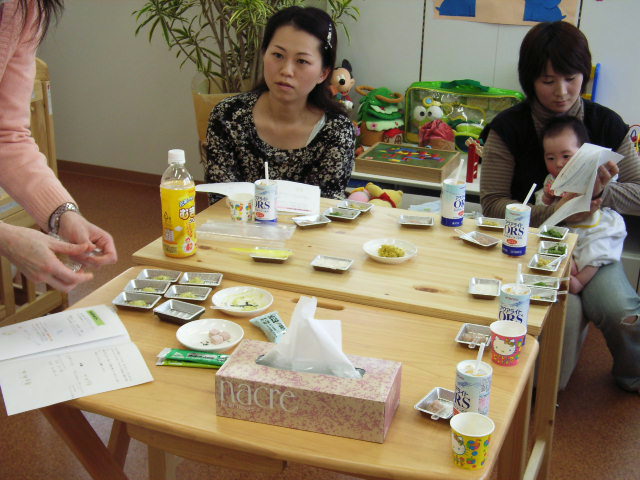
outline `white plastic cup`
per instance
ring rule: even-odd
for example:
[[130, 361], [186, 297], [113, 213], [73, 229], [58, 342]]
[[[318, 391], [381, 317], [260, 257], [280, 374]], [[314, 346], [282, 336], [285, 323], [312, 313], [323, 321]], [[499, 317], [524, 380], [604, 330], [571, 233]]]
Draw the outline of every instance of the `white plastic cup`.
[[457, 181], [453, 178], [443, 180], [441, 195], [441, 224], [445, 226], [454, 227], [458, 227], [463, 225], [464, 215], [465, 197], [466, 185], [465, 181]]
[[254, 219], [254, 195], [247, 193], [236, 193], [228, 196], [227, 200], [230, 210], [231, 220], [239, 222], [252, 222]]
[[255, 220], [258, 222], [277, 222], [276, 198], [277, 196], [277, 183], [273, 180], [262, 179], [255, 181]]
[[505, 223], [502, 247], [502, 252], [511, 256], [521, 256], [525, 254], [527, 245], [529, 225], [530, 221], [531, 207], [520, 203], [508, 204], [505, 213]]
[[454, 397], [454, 415], [463, 412], [477, 412], [486, 416], [489, 411], [490, 397], [492, 378], [492, 366], [482, 360], [479, 364], [478, 373], [474, 373], [476, 365], [476, 360], [465, 360], [457, 363], [456, 374], [456, 379]]
[[520, 323], [527, 327], [528, 323], [528, 316], [530, 304], [531, 288], [525, 285], [514, 283], [503, 284], [500, 291], [499, 303], [498, 320], [513, 321]]

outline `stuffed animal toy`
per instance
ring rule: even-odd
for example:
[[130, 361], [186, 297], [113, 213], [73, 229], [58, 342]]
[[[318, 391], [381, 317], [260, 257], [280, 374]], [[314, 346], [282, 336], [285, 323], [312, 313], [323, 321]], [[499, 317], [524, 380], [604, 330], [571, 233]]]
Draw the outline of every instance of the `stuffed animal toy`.
[[404, 126], [403, 116], [398, 106], [403, 100], [403, 95], [397, 92], [393, 93], [387, 88], [383, 87], [375, 89], [369, 86], [357, 86], [356, 91], [361, 94], [360, 105], [357, 118], [360, 123], [361, 133], [359, 140], [362, 145], [370, 146], [383, 140], [383, 133], [384, 131]]
[[434, 149], [453, 151], [455, 151], [455, 132], [449, 125], [440, 119], [436, 119], [421, 126], [419, 130], [419, 146], [426, 147], [428, 146]]
[[333, 70], [330, 82], [330, 90], [335, 99], [344, 105], [347, 110], [351, 110], [353, 107], [353, 102], [349, 94], [355, 83], [355, 80], [352, 75], [352, 67], [349, 61], [345, 59], [343, 59], [341, 67], [337, 67]]
[[402, 203], [403, 193], [401, 190], [382, 189], [382, 188], [370, 182], [364, 187], [355, 188], [348, 197], [349, 200], [372, 203], [372, 204], [387, 207], [396, 208], [400, 208]]

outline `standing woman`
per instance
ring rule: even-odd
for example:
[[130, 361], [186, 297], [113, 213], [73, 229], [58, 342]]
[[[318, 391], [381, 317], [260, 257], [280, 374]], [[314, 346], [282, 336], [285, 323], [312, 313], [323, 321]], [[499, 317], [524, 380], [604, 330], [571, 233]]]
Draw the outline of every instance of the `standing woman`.
[[[92, 274], [81, 271], [75, 272], [67, 268], [55, 255], [64, 254], [85, 265], [98, 266], [116, 262], [117, 256], [113, 240], [110, 235], [81, 216], [73, 199], [47, 165], [46, 158], [40, 152], [30, 133], [30, 103], [35, 77], [35, 52], [52, 18], [62, 11], [62, 0], [8, 0], [0, 4], [0, 184], [36, 221], [44, 231], [56, 234], [67, 241], [62, 241], [30, 228], [18, 227], [0, 222], [0, 255], [5, 256], [29, 278], [35, 282], [43, 281], [60, 290], [69, 291], [78, 284], [92, 278]], [[103, 250], [101, 255], [88, 255], [97, 248]]]
[[[520, 83], [527, 97], [526, 101], [501, 113], [491, 122], [483, 153], [483, 163], [480, 189], [483, 212], [486, 216], [503, 217], [506, 204], [523, 201], [533, 182], [542, 186], [546, 173], [540, 133], [544, 124], [552, 117], [567, 114], [578, 118], [586, 125], [591, 143], [610, 148], [624, 157], [616, 166], [611, 162], [599, 167], [590, 211], [575, 215], [566, 220], [578, 222], [587, 217], [601, 206], [609, 207], [622, 214], [640, 214], [640, 161], [627, 134], [628, 127], [618, 114], [608, 108], [581, 98], [591, 73], [591, 56], [586, 37], [579, 29], [567, 22], [539, 23], [529, 31], [522, 42], [518, 66]], [[579, 329], [583, 314], [603, 332], [614, 361], [613, 374], [618, 385], [625, 390], [640, 392], [640, 297], [630, 285], [620, 262], [615, 262], [600, 269], [580, 295], [569, 295], [560, 387], [565, 387], [571, 373], [567, 360], [580, 348], [575, 342], [576, 334], [566, 334]], [[566, 197], [555, 206], [531, 206], [531, 226], [537, 227], [570, 197]], [[618, 181], [610, 182], [617, 173]]]
[[270, 178], [300, 182], [319, 186], [323, 197], [342, 199], [353, 168], [355, 147], [355, 134], [353, 126], [340, 104], [332, 99], [328, 86], [330, 75], [336, 59], [337, 34], [335, 25], [327, 13], [317, 8], [293, 6], [273, 14], [266, 26], [262, 45], [263, 65], [263, 79], [253, 91], [225, 99], [215, 107], [210, 117], [207, 135], [207, 157], [204, 163], [206, 181], [211, 183], [243, 181], [253, 182], [264, 177], [264, 163], [268, 162]]

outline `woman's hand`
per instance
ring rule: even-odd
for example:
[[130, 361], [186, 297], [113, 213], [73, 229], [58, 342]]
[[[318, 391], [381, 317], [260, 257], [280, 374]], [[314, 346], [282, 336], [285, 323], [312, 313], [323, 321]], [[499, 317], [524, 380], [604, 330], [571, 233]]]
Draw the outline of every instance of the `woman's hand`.
[[91, 243], [77, 244], [72, 244], [57, 239], [33, 229], [0, 223], [0, 254], [6, 257], [29, 279], [35, 282], [45, 282], [58, 290], [68, 292], [80, 283], [93, 279], [93, 274], [85, 272], [75, 272], [64, 264], [57, 256], [80, 256], [92, 250]]
[[73, 254], [72, 258], [76, 261], [88, 266], [94, 266], [98, 267], [103, 265], [116, 263], [117, 259], [117, 254], [113, 239], [110, 234], [91, 223], [81, 215], [75, 212], [66, 212], [60, 219], [59, 236], [70, 243], [78, 245], [88, 244], [92, 247], [78, 255]]
[[596, 178], [594, 185], [593, 193], [592, 197], [598, 199], [602, 196], [605, 186], [610, 182], [613, 177], [619, 173], [619, 170], [617, 164], [611, 161], [610, 161], [598, 167]]

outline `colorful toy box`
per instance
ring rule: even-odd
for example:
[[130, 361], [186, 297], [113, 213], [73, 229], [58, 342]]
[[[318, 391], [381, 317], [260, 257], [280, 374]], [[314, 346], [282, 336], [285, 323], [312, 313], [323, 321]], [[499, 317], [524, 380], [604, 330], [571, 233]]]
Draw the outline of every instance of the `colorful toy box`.
[[256, 364], [255, 360], [273, 347], [271, 343], [244, 339], [216, 374], [216, 414], [222, 416], [374, 442], [383, 443], [399, 403], [401, 379], [401, 363], [387, 360], [348, 355], [354, 366], [365, 371], [361, 379], [342, 378], [329, 375], [282, 370]]

